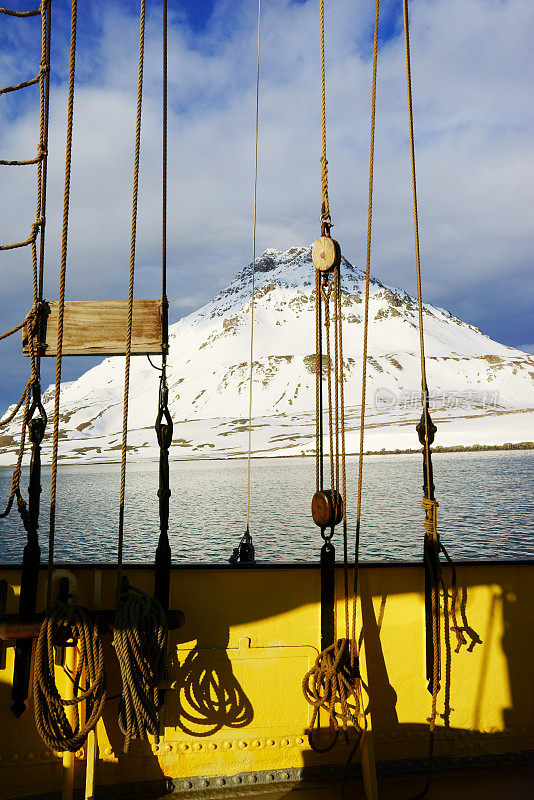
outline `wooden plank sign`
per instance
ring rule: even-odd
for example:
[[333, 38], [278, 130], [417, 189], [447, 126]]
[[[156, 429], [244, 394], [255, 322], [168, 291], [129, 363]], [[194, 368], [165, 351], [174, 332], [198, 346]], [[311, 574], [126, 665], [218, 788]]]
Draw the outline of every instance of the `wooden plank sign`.
[[[128, 301], [66, 301], [64, 309], [64, 321], [62, 354], [68, 356], [99, 355], [103, 356], [124, 355], [126, 347], [128, 308]], [[135, 300], [133, 310], [132, 340], [131, 353], [139, 355], [161, 354], [162, 331], [161, 300]], [[50, 312], [42, 326], [41, 339], [43, 356], [57, 356], [58, 302], [47, 302]], [[23, 354], [29, 357], [28, 334], [25, 326], [23, 332]]]

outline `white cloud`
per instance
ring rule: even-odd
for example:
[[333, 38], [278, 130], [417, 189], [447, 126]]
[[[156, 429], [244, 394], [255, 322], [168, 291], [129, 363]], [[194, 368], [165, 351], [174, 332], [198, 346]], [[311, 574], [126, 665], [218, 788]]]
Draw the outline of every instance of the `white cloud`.
[[[411, 37], [422, 259], [425, 296], [508, 341], [531, 338], [521, 317], [533, 304], [531, 211], [534, 199], [534, 156], [531, 137], [534, 9], [526, 0], [490, 4], [475, 0], [414, 0], [411, 5]], [[204, 33], [194, 34], [171, 5], [169, 153], [169, 289], [177, 313], [186, 313], [212, 296], [251, 256], [253, 149], [255, 86], [255, 11], [252, 5], [219, 1]], [[90, 46], [78, 53], [80, 84], [77, 88], [67, 291], [69, 297], [116, 297], [126, 294], [138, 24], [118, 4], [106, 3]], [[308, 243], [317, 236], [320, 201], [320, 144], [318, 26], [316, 3], [297, 4], [276, 0], [263, 7], [257, 250]], [[347, 257], [356, 264], [364, 261], [367, 195], [371, 19], [368, 4], [340, 0], [327, 15], [327, 96], [330, 193], [336, 234]], [[373, 249], [373, 271], [381, 280], [414, 291], [413, 236], [402, 38], [397, 35], [383, 46], [379, 60]], [[160, 211], [160, 52], [158, 19], [148, 18], [136, 286], [138, 297], [159, 293]], [[53, 88], [47, 242], [47, 296], [56, 294], [63, 179], [65, 82]], [[34, 215], [34, 168], [3, 168], [0, 204], [1, 241], [25, 237]], [[0, 314], [6, 328], [27, 305], [31, 286], [28, 252], [2, 253]], [[0, 151], [10, 158], [35, 153], [36, 115], [25, 100], [25, 112], [13, 120], [11, 107], [0, 98]], [[16, 63], [10, 51], [0, 63], [14, 69]]]

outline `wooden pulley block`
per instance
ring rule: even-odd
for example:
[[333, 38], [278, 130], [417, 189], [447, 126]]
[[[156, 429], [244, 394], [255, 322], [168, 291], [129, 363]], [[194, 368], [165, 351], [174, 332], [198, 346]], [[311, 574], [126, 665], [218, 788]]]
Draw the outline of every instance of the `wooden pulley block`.
[[313, 497], [311, 509], [314, 522], [321, 528], [332, 527], [340, 523], [343, 517], [343, 502], [340, 493], [335, 490], [326, 489], [328, 490], [316, 491]]
[[340, 265], [341, 261], [341, 250], [337, 241], [328, 236], [320, 236], [314, 243], [312, 247], [312, 258], [315, 268], [322, 272], [328, 271]]

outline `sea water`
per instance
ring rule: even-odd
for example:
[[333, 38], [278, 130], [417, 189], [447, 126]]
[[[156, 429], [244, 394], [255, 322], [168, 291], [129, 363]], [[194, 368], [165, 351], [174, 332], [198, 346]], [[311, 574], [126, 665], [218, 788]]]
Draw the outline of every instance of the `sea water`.
[[[450, 554], [457, 559], [534, 558], [534, 451], [497, 451], [433, 455], [439, 533]], [[170, 465], [171, 505], [169, 538], [174, 562], [226, 562], [245, 530], [247, 463], [241, 460], [172, 461]], [[258, 561], [317, 561], [321, 543], [320, 532], [311, 519], [310, 506], [315, 487], [315, 461], [311, 458], [252, 459], [250, 525]], [[363, 561], [421, 559], [423, 535], [422, 486], [422, 457], [418, 455], [366, 456], [363, 468], [363, 497], [360, 556]], [[117, 551], [119, 464], [67, 466], [59, 464], [55, 545], [55, 562], [114, 562]], [[157, 490], [159, 466], [155, 463], [131, 464], [127, 466], [124, 561], [153, 562], [159, 531]], [[15, 506], [7, 519], [0, 519], [0, 562], [19, 562], [26, 537]], [[347, 458], [349, 547], [352, 552], [354, 541], [358, 458]], [[44, 467], [40, 535], [43, 561], [47, 556], [50, 469]], [[0, 472], [0, 498], [8, 499], [12, 472], [3, 468]], [[341, 531], [333, 536], [338, 559], [342, 556]], [[26, 491], [28, 471], [24, 472], [20, 486]]]

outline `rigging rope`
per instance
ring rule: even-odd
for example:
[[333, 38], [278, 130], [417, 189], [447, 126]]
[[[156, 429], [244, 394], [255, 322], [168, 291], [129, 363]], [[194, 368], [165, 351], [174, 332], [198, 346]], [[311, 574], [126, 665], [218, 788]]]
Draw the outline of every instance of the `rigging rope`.
[[[0, 250], [6, 250], [27, 244], [32, 244], [33, 306], [21, 323], [0, 336], [0, 340], [4, 339], [25, 327], [30, 357], [30, 377], [19, 399], [11, 413], [1, 421], [0, 425], [6, 425], [14, 419], [21, 407], [25, 403], [17, 461], [12, 478], [12, 485], [6, 509], [1, 517], [7, 516], [16, 496], [18, 509], [28, 536], [28, 541], [24, 551], [23, 564], [29, 559], [38, 563], [40, 552], [38, 545], [36, 529], [38, 524], [40, 487], [40, 446], [46, 427], [47, 417], [41, 402], [40, 373], [40, 326], [42, 317], [46, 312], [42, 299], [42, 279], [44, 264], [44, 243], [48, 125], [50, 55], [50, 0], [43, 0], [38, 9], [31, 12], [11, 12], [5, 9], [0, 9], [2, 13], [17, 17], [41, 16], [41, 34], [40, 123], [37, 159], [25, 161], [0, 161], [1, 165], [37, 164], [36, 218], [32, 226], [32, 233], [26, 242], [2, 246]], [[25, 447], [26, 425], [29, 429], [29, 437], [32, 443], [32, 456], [30, 465], [29, 514], [20, 492], [21, 465]], [[33, 608], [26, 608], [25, 593], [21, 588], [21, 609], [31, 613]], [[39, 257], [37, 253], [37, 236], [40, 229], [41, 235], [39, 245]], [[36, 411], [41, 415], [33, 418]]]
[[168, 407], [167, 358], [169, 348], [168, 327], [168, 304], [166, 279], [167, 253], [167, 0], [163, 0], [163, 10], [162, 48], [163, 52], [162, 75], [162, 289], [161, 308], [162, 330], [162, 362], [158, 400], [158, 412], [155, 425], [158, 443], [160, 448], [158, 497], [159, 501], [160, 534], [155, 559], [155, 596], [166, 611], [169, 607], [171, 550], [168, 537], [169, 517], [169, 501], [170, 497], [168, 452], [172, 443], [173, 423]]
[[47, 600], [47, 611], [51, 611], [56, 508], [60, 400], [62, 361], [62, 356], [67, 255], [69, 214], [73, 124], [74, 112], [74, 99], [76, 50], [77, 0], [71, 0], [71, 17], [67, 117], [66, 150], [61, 251], [58, 311], [58, 323], [54, 405], [50, 506]]
[[326, 90], [325, 67], [325, 45], [324, 22], [324, 0], [320, 0], [320, 51], [321, 73], [321, 104], [322, 138], [321, 173], [322, 201], [321, 221], [331, 227], [332, 226], [330, 214], [328, 191], [328, 167], [326, 144]]
[[422, 800], [428, 793], [432, 776], [435, 725], [437, 713], [437, 698], [440, 688], [440, 586], [442, 582], [439, 554], [441, 549], [453, 571], [453, 598], [452, 609], [454, 628], [458, 641], [457, 652], [466, 640], [456, 622], [456, 576], [453, 563], [440, 540], [437, 528], [437, 512], [438, 504], [435, 500], [431, 454], [431, 446], [436, 430], [429, 413], [429, 402], [424, 345], [423, 312], [417, 197], [410, 55], [408, 0], [403, 0], [406, 76], [411, 166], [418, 307], [422, 400], [422, 414], [417, 430], [423, 449], [424, 495], [421, 506], [425, 512], [424, 562], [425, 566], [425, 600], [427, 624], [431, 624], [431, 645], [427, 626], [427, 676], [432, 697], [429, 725], [429, 745], [426, 780], [423, 789], [411, 800]]
[[[72, 594], [67, 603], [58, 600], [53, 610], [47, 616], [41, 627], [35, 650], [33, 691], [36, 727], [44, 743], [51, 749], [57, 752], [67, 751], [74, 752], [82, 747], [89, 733], [96, 725], [103, 712], [107, 697], [106, 678], [104, 664], [102, 638], [97, 627], [82, 607], [77, 605]], [[73, 685], [73, 699], [66, 699], [61, 696], [56, 684], [54, 657], [54, 647], [67, 645], [77, 647], [77, 665], [74, 673], [65, 672]], [[84, 701], [86, 705], [85, 723], [81, 725], [78, 707]], [[74, 706], [74, 724], [70, 723], [64, 710], [70, 706]], [[82, 686], [83, 679], [86, 685]]]
[[128, 752], [132, 738], [147, 739], [147, 733], [154, 735], [157, 744], [159, 740], [159, 713], [161, 706], [158, 684], [165, 676], [167, 644], [167, 621], [161, 604], [137, 588], [129, 586], [129, 590], [121, 595], [116, 615], [113, 642], [121, 670], [122, 690], [119, 706], [119, 727], [125, 736], [124, 753]]
[[251, 315], [250, 354], [249, 399], [248, 444], [247, 487], [247, 500], [246, 521], [247, 531], [249, 530], [250, 516], [251, 463], [251, 442], [252, 432], [251, 428], [253, 387], [253, 353], [254, 331], [255, 285], [256, 222], [257, 216], [257, 185], [258, 163], [258, 141], [259, 119], [259, 89], [260, 67], [260, 31], [261, 9], [261, 0], [258, 0], [257, 48], [256, 98], [255, 127], [255, 149], [254, 172], [253, 215], [252, 260], [252, 282]]
[[238, 546], [234, 550], [229, 563], [253, 563], [255, 559], [255, 552], [250, 530], [251, 471], [252, 435], [253, 370], [254, 336], [255, 284], [256, 242], [257, 198], [258, 154], [259, 124], [259, 94], [260, 72], [260, 43], [261, 21], [261, 0], [258, 0], [257, 31], [257, 59], [256, 82], [255, 133], [254, 175], [253, 190], [252, 261], [252, 279], [250, 312], [251, 314], [250, 333], [249, 393], [248, 426], [247, 486], [246, 505], [246, 530]]
[[[328, 181], [326, 147], [326, 105], [325, 70], [324, 4], [321, 0], [320, 9], [322, 157], [321, 162], [321, 237], [314, 243], [312, 252], [316, 273], [315, 297], [316, 305], [316, 491], [312, 503], [312, 515], [325, 542], [321, 550], [322, 650], [312, 668], [303, 679], [304, 696], [314, 709], [308, 735], [310, 746], [318, 752], [325, 752], [334, 747], [341, 729], [348, 740], [349, 725], [355, 728], [357, 735], [351, 758], [356, 749], [363, 733], [359, 720], [361, 706], [359, 694], [359, 669], [354, 656], [354, 643], [350, 638], [347, 521], [347, 492], [344, 413], [344, 374], [342, 328], [341, 252], [338, 243], [329, 237], [332, 224], [328, 196]], [[335, 612], [334, 548], [331, 542], [335, 526], [343, 522], [344, 603], [345, 637], [337, 640]], [[325, 368], [327, 386], [330, 489], [324, 490], [323, 403], [322, 379]], [[326, 745], [322, 746], [319, 738], [321, 709], [325, 712], [329, 721], [330, 735]], [[322, 333], [324, 324], [326, 352], [323, 356]], [[327, 618], [330, 612], [333, 616], [333, 625]]]
[[[140, 155], [145, 23], [145, 0], [140, 1], [138, 76], [133, 179], [127, 328], [122, 433], [117, 576], [117, 601], [113, 641], [120, 666], [123, 684], [119, 708], [119, 724], [125, 736], [124, 749], [127, 753], [132, 738], [146, 738], [147, 731], [158, 738], [160, 701], [157, 683], [164, 675], [167, 644], [167, 625], [162, 605], [128, 583], [127, 579], [122, 576], [128, 413], [133, 307]], [[160, 403], [167, 401], [161, 386]], [[166, 275], [163, 267], [163, 290], [165, 286]], [[172, 420], [170, 429], [172, 438]]]
[[372, 82], [371, 105], [370, 153], [369, 162], [368, 204], [367, 227], [366, 260], [364, 313], [361, 400], [358, 474], [357, 493], [356, 526], [355, 557], [352, 615], [352, 632], [353, 650], [351, 654], [352, 659], [356, 657], [357, 639], [356, 623], [359, 571], [359, 559], [362, 501], [365, 420], [367, 365], [369, 314], [370, 275], [372, 231], [374, 160], [377, 73], [378, 57], [379, 0], [375, 1]]
[[32, 10], [26, 11], [18, 11], [0, 7], [0, 13], [8, 16], [19, 17], [29, 17], [36, 16], [42, 13], [43, 7], [48, 4], [51, 0], [43, 0], [38, 8]]
[[124, 514], [126, 475], [127, 434], [128, 418], [129, 388], [132, 333], [135, 264], [139, 175], [141, 124], [144, 51], [145, 16], [145, 0], [141, 0], [140, 7], [138, 77], [134, 155], [130, 251], [128, 298], [128, 307], [124, 380], [121, 454], [118, 544], [117, 598], [120, 594], [122, 571], [124, 528]]

